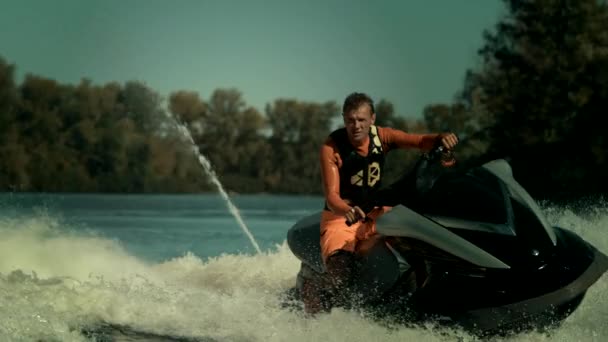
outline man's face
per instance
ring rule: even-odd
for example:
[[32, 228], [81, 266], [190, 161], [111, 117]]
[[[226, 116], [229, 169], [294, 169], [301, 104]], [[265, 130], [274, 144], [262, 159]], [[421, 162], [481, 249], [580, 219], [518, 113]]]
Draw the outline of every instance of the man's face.
[[375, 113], [371, 113], [371, 107], [367, 103], [363, 103], [355, 110], [343, 114], [343, 118], [346, 130], [347, 130], [349, 141], [354, 145], [358, 145], [365, 141], [369, 134], [370, 127], [375, 121]]

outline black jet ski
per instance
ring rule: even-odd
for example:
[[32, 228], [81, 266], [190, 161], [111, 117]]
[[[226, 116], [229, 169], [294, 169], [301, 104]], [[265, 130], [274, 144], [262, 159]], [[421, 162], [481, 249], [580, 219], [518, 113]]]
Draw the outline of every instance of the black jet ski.
[[[481, 334], [493, 334], [556, 326], [579, 306], [587, 291], [608, 269], [608, 257], [572, 231], [551, 225], [536, 202], [514, 178], [507, 160], [499, 159], [464, 169], [441, 167], [440, 161], [447, 151], [437, 148], [421, 157], [411, 173], [373, 195], [363, 209], [368, 213], [374, 206], [385, 205], [394, 207], [376, 221], [379, 238], [357, 251], [356, 281], [351, 291], [354, 305], [387, 317], [397, 317], [405, 322], [426, 322], [430, 320]], [[287, 242], [292, 252], [302, 263], [293, 292], [296, 299], [302, 300], [304, 286], [315, 286], [321, 289], [321, 299], [327, 310], [335, 305], [320, 253], [319, 212], [300, 220], [288, 231]]]

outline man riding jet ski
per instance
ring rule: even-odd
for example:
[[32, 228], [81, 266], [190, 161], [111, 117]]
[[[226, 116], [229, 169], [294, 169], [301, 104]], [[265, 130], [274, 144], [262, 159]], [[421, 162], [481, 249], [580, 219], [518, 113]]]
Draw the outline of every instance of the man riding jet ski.
[[414, 322], [429, 319], [484, 334], [555, 325], [568, 316], [578, 307], [587, 291], [608, 268], [608, 257], [572, 231], [550, 225], [537, 204], [513, 177], [509, 163], [500, 159], [467, 169], [446, 169], [441, 166], [441, 158], [446, 154], [442, 146], [423, 155], [411, 172], [390, 186], [376, 191], [363, 209], [367, 213], [380, 206], [388, 206], [393, 208], [376, 220], [377, 237], [357, 246], [354, 281], [348, 289], [337, 291], [331, 286], [321, 255], [320, 244], [319, 213], [303, 218], [289, 230], [287, 240], [291, 251], [302, 261], [293, 292], [300, 301], [320, 301], [325, 311], [337, 306], [348, 308], [355, 306], [371, 310], [375, 313]]

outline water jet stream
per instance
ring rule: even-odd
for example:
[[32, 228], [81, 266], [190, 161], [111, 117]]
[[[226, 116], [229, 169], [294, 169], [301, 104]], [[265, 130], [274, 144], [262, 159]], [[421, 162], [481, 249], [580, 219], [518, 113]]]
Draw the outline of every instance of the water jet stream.
[[261, 249], [240, 215], [238, 208], [234, 205], [218, 178], [210, 162], [200, 151], [188, 129], [185, 125], [181, 124], [178, 120], [175, 120], [176, 125], [178, 130], [183, 137], [187, 139], [191, 146], [193, 152], [197, 157], [200, 164], [210, 178], [213, 184], [217, 187], [218, 191], [227, 204], [229, 210], [236, 220], [240, 227], [247, 236], [258, 253], [261, 254]]

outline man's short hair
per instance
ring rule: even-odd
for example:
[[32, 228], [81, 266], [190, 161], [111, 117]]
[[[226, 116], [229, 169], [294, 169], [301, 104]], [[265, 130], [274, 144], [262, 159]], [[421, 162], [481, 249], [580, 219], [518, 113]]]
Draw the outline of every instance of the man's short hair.
[[370, 107], [372, 115], [375, 114], [374, 103], [370, 96], [364, 93], [354, 92], [347, 96], [344, 102], [342, 111], [343, 115], [348, 113], [359, 108], [362, 104], [367, 103]]

